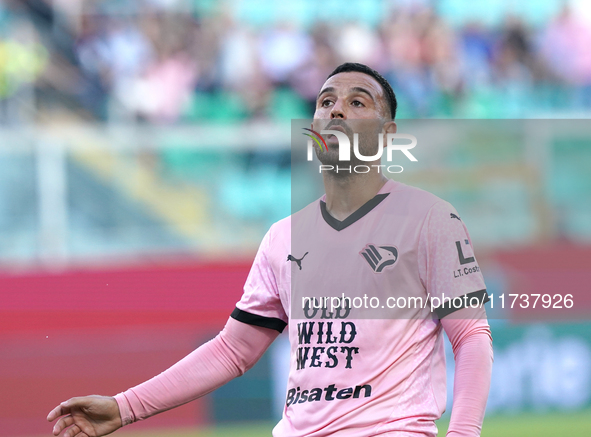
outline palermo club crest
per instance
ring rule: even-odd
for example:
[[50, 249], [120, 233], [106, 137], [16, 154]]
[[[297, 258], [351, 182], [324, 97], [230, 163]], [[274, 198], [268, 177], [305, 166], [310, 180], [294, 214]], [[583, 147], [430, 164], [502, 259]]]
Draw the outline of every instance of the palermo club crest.
[[375, 273], [379, 273], [389, 266], [394, 265], [398, 258], [398, 252], [396, 246], [380, 246], [373, 244], [368, 244], [358, 253], [366, 260]]

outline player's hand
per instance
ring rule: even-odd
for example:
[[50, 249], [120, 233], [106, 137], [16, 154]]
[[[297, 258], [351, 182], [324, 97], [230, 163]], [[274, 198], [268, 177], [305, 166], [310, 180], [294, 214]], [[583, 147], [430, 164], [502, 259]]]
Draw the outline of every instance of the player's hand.
[[78, 397], [72, 398], [62, 403], [53, 409], [48, 415], [47, 420], [51, 422], [60, 417], [53, 429], [53, 433], [56, 437], [65, 429], [63, 437], [98, 437], [110, 434], [122, 426], [122, 422], [118, 405], [115, 399], [111, 397], [92, 395], [93, 396]]

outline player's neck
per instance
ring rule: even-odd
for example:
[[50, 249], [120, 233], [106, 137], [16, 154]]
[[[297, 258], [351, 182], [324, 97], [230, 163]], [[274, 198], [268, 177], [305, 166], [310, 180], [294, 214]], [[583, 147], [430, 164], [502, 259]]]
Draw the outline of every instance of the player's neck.
[[323, 175], [326, 194], [326, 208], [330, 215], [336, 219], [342, 221], [375, 196], [388, 180], [388, 179], [381, 174], [371, 172], [366, 174], [356, 174], [345, 178], [326, 173]]

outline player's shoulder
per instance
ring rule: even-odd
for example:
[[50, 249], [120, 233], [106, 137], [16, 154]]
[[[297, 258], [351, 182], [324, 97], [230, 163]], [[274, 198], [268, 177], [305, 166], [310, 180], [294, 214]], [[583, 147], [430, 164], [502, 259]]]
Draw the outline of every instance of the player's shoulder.
[[408, 203], [405, 213], [415, 221], [419, 227], [426, 229], [436, 230], [440, 232], [451, 234], [455, 232], [467, 232], [466, 227], [455, 207], [450, 203], [434, 194], [422, 189], [404, 184], [399, 184], [397, 193], [399, 198], [406, 198]]
[[290, 215], [272, 224], [268, 232], [270, 238], [274, 239], [286, 236], [290, 234], [291, 226], [291, 215]]
[[318, 217], [320, 210], [319, 201], [323, 199], [321, 197], [312, 202], [302, 209], [279, 221], [274, 223], [271, 227], [271, 231], [276, 234], [289, 235], [299, 227], [306, 227], [311, 225]]
[[299, 211], [272, 224], [266, 234], [260, 247], [269, 261], [279, 259], [284, 260], [285, 255], [291, 253], [291, 248], [292, 234], [299, 231], [298, 227], [309, 226], [315, 211], [319, 207], [316, 201]]
[[307, 229], [311, 229], [312, 224], [317, 220], [320, 213], [319, 201], [321, 197], [300, 210], [272, 224], [266, 236], [271, 246], [283, 246], [291, 244], [291, 237], [293, 233]]
[[448, 202], [434, 194], [428, 191], [396, 181], [391, 184], [389, 199], [389, 206], [398, 210], [404, 209], [406, 214], [412, 215], [417, 217], [425, 217], [434, 213], [457, 213], [454, 207]]

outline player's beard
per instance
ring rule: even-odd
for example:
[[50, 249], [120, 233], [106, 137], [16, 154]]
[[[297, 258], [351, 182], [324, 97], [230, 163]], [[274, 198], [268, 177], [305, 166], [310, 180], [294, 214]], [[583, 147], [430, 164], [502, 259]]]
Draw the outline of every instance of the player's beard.
[[337, 119], [333, 119], [324, 127], [319, 130], [329, 130], [334, 126], [341, 126], [344, 130], [350, 142], [350, 161], [339, 161], [339, 147], [338, 142], [334, 136], [329, 136], [325, 139], [328, 147], [322, 151], [317, 145], [315, 148], [316, 156], [323, 165], [331, 165], [335, 170], [329, 172], [336, 177], [348, 177], [358, 173], [345, 171], [336, 171], [337, 166], [340, 168], [353, 168], [358, 165], [369, 165], [373, 163], [361, 160], [354, 154], [354, 129], [358, 133], [359, 145], [359, 153], [363, 156], [375, 156], [378, 151], [379, 143], [379, 135], [382, 131], [383, 123], [378, 120], [354, 120], [349, 124], [345, 120]]

